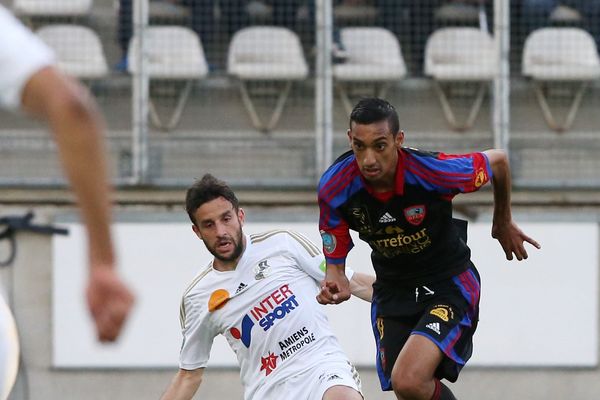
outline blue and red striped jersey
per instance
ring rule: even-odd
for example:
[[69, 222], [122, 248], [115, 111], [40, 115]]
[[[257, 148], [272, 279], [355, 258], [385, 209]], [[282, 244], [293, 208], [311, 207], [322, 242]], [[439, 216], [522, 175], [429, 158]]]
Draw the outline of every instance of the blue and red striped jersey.
[[491, 179], [492, 173], [487, 157], [480, 152], [457, 155], [422, 151], [404, 147], [399, 150], [395, 192], [386, 194], [374, 193], [362, 176], [355, 158], [351, 150], [340, 156], [322, 176], [319, 185], [318, 197], [320, 210], [319, 226], [323, 240], [324, 253], [328, 263], [343, 264], [353, 245], [349, 230], [357, 231], [360, 238], [368, 243], [372, 249], [372, 259], [377, 277], [402, 282], [419, 282], [456, 275], [464, 270], [470, 257], [470, 251], [452, 220], [452, 199], [456, 194], [476, 191]]

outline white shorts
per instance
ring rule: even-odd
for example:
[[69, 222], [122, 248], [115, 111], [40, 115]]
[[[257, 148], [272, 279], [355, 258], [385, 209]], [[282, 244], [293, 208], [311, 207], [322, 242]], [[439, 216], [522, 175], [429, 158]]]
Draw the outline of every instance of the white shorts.
[[277, 385], [271, 387], [264, 391], [259, 390], [257, 395], [253, 398], [263, 400], [280, 400], [284, 399], [295, 400], [322, 400], [324, 393], [330, 388], [334, 386], [346, 386], [354, 389], [362, 395], [360, 377], [354, 366], [349, 361], [337, 361], [333, 362], [323, 362], [301, 374], [289, 378]]
[[19, 349], [19, 345], [15, 322], [11, 312], [0, 294], [0, 400], [5, 400], [9, 395], [15, 380], [18, 371]]

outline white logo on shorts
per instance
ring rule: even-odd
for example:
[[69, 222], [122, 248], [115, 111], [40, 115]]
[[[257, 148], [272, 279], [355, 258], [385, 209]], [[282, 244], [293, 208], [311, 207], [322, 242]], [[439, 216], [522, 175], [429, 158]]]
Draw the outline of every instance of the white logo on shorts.
[[440, 334], [440, 325], [438, 322], [434, 322], [426, 325], [426, 327], [437, 333], [439, 336]]

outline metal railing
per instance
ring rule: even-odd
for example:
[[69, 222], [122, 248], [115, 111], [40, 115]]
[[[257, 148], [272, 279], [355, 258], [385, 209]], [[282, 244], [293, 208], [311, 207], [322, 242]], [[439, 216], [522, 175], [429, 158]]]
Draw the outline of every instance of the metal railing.
[[[85, 79], [107, 117], [111, 176], [117, 185], [184, 186], [208, 171], [241, 187], [313, 188], [321, 172], [348, 146], [346, 136], [348, 109], [358, 97], [383, 93], [398, 109], [407, 145], [452, 153], [474, 151], [497, 146], [511, 153], [515, 186], [600, 188], [597, 136], [600, 114], [596, 111], [599, 97], [594, 56], [590, 51], [579, 61], [586, 39], [598, 40], [587, 22], [600, 20], [591, 8], [556, 8], [541, 21], [533, 21], [524, 6], [503, 1], [453, 2], [426, 0], [416, 2], [369, 0], [347, 4], [342, 0], [270, 1], [182, 1], [179, 5], [159, 0], [121, 0], [119, 9], [112, 0], [95, 0], [89, 14], [73, 16], [18, 15], [36, 31], [47, 25], [87, 26], [100, 38], [111, 71], [99, 78]], [[3, 112], [0, 127], [0, 186], [64, 185], [54, 146], [44, 128]], [[524, 51], [532, 30], [550, 26], [555, 39], [540, 42], [531, 60], [548, 62], [545, 75], [526, 72]], [[574, 67], [560, 65], [560, 51], [566, 51]], [[570, 113], [571, 127], [560, 126], [561, 115]], [[589, 74], [577, 73], [577, 63], [585, 65]], [[577, 104], [570, 102], [573, 95], [579, 95]], [[138, 40], [128, 48], [132, 36]]]

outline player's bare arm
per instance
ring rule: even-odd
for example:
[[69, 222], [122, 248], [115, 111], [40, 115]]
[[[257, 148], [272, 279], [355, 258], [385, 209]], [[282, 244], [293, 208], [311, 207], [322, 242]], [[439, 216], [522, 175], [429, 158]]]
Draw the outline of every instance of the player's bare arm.
[[372, 301], [373, 292], [373, 288], [372, 286], [375, 280], [375, 276], [357, 272], [355, 272], [349, 282], [351, 294], [368, 302]]
[[[375, 280], [375, 276], [362, 273], [355, 272], [349, 282], [349, 290], [352, 295], [368, 302], [372, 302], [373, 288], [372, 286]], [[336, 304], [337, 296], [336, 285], [335, 287], [331, 281], [328, 285], [326, 280], [324, 281], [320, 292], [316, 299], [322, 304]]]
[[345, 264], [333, 264], [327, 263], [325, 280], [321, 283], [321, 290], [317, 298], [318, 302], [322, 304], [338, 304], [349, 299], [351, 294], [350, 283], [345, 274]]
[[514, 255], [519, 261], [527, 259], [528, 255], [524, 245], [525, 241], [537, 248], [541, 248], [540, 244], [522, 232], [512, 219], [510, 201], [511, 182], [509, 161], [505, 152], [497, 149], [485, 150], [484, 153], [488, 158], [493, 175], [492, 183], [494, 195], [494, 210], [492, 232], [492, 236], [499, 241], [506, 255], [507, 260], [512, 260]]
[[103, 341], [112, 341], [116, 339], [132, 306], [133, 296], [119, 278], [115, 269], [115, 257], [110, 232], [110, 210], [109, 187], [102, 135], [104, 124], [91, 97], [83, 86], [61, 73], [53, 67], [47, 67], [40, 70], [29, 79], [22, 93], [22, 106], [25, 111], [48, 122], [57, 144], [62, 165], [76, 195], [88, 236], [90, 272], [87, 294], [90, 311], [96, 324], [98, 337]]
[[180, 369], [175, 376], [167, 389], [160, 399], [162, 400], [191, 400], [197, 391], [202, 381], [204, 368], [199, 368], [194, 370], [190, 370]]

